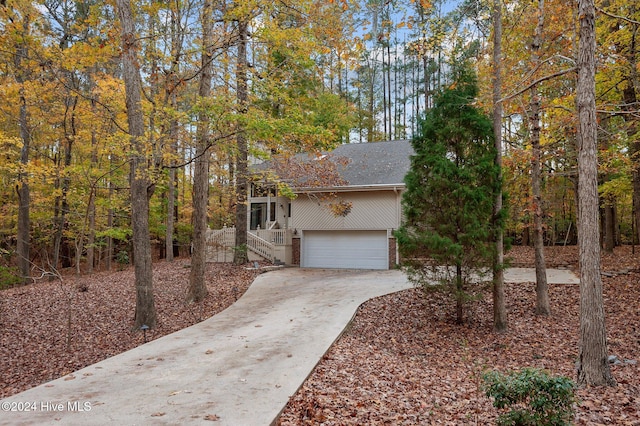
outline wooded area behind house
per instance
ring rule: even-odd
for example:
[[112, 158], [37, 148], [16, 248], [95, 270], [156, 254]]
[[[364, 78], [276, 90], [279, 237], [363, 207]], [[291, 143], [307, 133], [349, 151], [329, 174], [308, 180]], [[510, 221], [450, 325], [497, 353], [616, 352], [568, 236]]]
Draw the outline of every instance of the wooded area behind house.
[[[0, 5], [0, 91], [1, 199], [0, 226], [3, 284], [50, 275], [65, 267], [87, 274], [133, 260], [132, 194], [147, 194], [149, 205], [148, 229], [153, 258], [187, 255], [205, 223], [212, 228], [240, 224], [246, 195], [247, 161], [283, 154], [330, 149], [338, 144], [411, 138], [419, 132], [419, 122], [440, 89], [451, 86], [450, 64], [462, 54], [470, 57], [481, 82], [478, 106], [491, 113], [493, 31], [490, 2], [474, 0], [456, 2], [407, 0], [238, 2], [214, 1], [132, 2], [131, 36], [127, 40], [119, 10], [125, 2], [35, 1], [14, 0]], [[576, 104], [578, 29], [577, 1], [505, 1], [502, 16], [503, 175], [509, 215], [506, 233], [516, 244], [530, 244], [537, 228], [545, 244], [576, 244], [577, 120]], [[621, 243], [637, 243], [638, 227], [634, 215], [640, 202], [638, 120], [640, 7], [630, 0], [597, 1], [596, 102], [597, 106], [601, 243], [606, 251]], [[131, 128], [131, 106], [126, 104], [124, 55], [129, 47], [140, 88], [141, 133]], [[194, 221], [203, 204], [207, 210]]]

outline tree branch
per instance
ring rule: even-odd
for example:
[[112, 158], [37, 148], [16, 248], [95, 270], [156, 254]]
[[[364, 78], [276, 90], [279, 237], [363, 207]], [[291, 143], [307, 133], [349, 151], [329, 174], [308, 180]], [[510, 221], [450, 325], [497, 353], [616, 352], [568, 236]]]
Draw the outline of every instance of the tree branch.
[[617, 15], [610, 12], [608, 12], [603, 9], [599, 7], [596, 7], [596, 10], [601, 13], [615, 19], [619, 19], [625, 21], [634, 25], [640, 25], [640, 21], [636, 21], [629, 18]]
[[571, 67], [571, 68], [559, 71], [555, 73], [542, 77], [538, 79], [514, 93], [499, 100], [498, 102], [503, 102], [511, 99], [529, 90], [534, 87], [540, 83], [563, 75], [572, 72], [576, 71], [577, 67]]

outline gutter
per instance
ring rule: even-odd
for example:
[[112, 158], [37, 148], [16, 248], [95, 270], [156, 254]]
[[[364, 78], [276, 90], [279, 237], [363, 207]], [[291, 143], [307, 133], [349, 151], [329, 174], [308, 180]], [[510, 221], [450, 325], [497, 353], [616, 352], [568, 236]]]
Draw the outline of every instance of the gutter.
[[395, 192], [401, 191], [405, 189], [406, 185], [404, 184], [382, 184], [360, 185], [339, 186], [333, 187], [300, 187], [292, 188], [294, 193], [312, 193], [335, 192], [360, 192], [369, 191], [388, 190], [392, 190]]

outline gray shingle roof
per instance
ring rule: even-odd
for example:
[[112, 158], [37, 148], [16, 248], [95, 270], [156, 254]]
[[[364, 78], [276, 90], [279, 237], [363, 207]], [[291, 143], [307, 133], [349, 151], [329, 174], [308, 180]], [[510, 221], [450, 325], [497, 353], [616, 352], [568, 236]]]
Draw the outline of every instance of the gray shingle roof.
[[410, 168], [410, 157], [414, 153], [413, 148], [409, 140], [346, 144], [341, 145], [331, 152], [331, 156], [349, 158], [349, 163], [344, 167], [340, 166], [339, 169], [342, 176], [351, 186], [372, 185], [386, 185], [403, 184], [405, 176]]
[[[400, 140], [396, 141], [342, 144], [332, 151], [321, 155], [336, 164], [335, 168], [339, 173], [342, 180], [346, 181], [348, 186], [389, 185], [403, 185], [405, 176], [410, 168], [411, 162], [410, 158], [414, 152], [410, 140]], [[303, 163], [317, 160], [317, 155], [299, 154], [295, 156], [296, 161]], [[294, 182], [294, 186], [305, 187], [304, 182], [300, 182], [300, 177], [286, 176], [286, 170], [281, 170], [280, 177], [285, 180], [299, 181], [297, 186]], [[265, 171], [271, 168], [271, 162], [251, 166], [255, 172]]]

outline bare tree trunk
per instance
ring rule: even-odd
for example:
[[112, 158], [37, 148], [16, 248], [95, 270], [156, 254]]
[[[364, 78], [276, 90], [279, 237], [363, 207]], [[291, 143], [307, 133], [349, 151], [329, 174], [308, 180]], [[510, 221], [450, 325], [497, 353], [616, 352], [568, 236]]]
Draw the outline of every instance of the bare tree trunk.
[[464, 320], [464, 288], [463, 283], [462, 268], [460, 264], [456, 264], [456, 293], [455, 297], [456, 303], [456, 324], [463, 324]]
[[[105, 267], [107, 271], [111, 271], [111, 269], [114, 251], [113, 250], [113, 238], [109, 235], [106, 239], [106, 254]], [[107, 215], [107, 228], [112, 229], [114, 225], [114, 209], [111, 207], [109, 207]], [[108, 198], [110, 206], [113, 198], [113, 191], [114, 193], [113, 184], [110, 177], [109, 179], [108, 188]]]
[[[173, 244], [175, 228], [176, 189], [176, 177], [175, 160], [171, 159], [168, 174], [167, 202], [166, 223], [165, 239], [166, 253], [166, 261], [170, 262], [174, 260], [174, 252]], [[170, 124], [170, 128], [169, 132], [171, 156], [177, 156], [178, 123], [176, 119], [172, 118]], [[174, 87], [174, 93], [171, 94], [171, 105], [174, 110], [177, 106], [177, 100]]]
[[[242, 122], [238, 124], [236, 174], [236, 249], [234, 255], [234, 264], [243, 264], [248, 262], [247, 243], [247, 214], [248, 168], [247, 164], [248, 154], [248, 145]], [[239, 36], [237, 66], [236, 73], [238, 106], [240, 114], [246, 114], [248, 106], [247, 79], [247, 49], [248, 25], [244, 18], [238, 22]]]
[[[60, 190], [60, 196], [56, 198], [55, 218], [56, 230], [54, 236], [53, 267], [58, 269], [61, 248], [63, 241], [67, 218], [69, 212], [68, 197], [71, 182], [66, 170], [71, 166], [73, 144], [77, 134], [76, 127], [76, 110], [78, 99], [77, 91], [78, 87], [77, 80], [72, 71], [63, 71], [65, 82], [66, 91], [65, 98], [65, 111], [62, 120], [62, 128], [64, 132], [64, 157], [59, 159], [56, 165], [61, 176], [56, 182], [57, 186]], [[60, 46], [63, 50], [69, 48], [69, 39], [67, 31], [68, 22], [62, 25], [63, 30]], [[84, 235], [80, 234], [78, 237], [80, 244], [76, 244], [76, 249], [81, 248]], [[82, 252], [76, 254], [76, 259], [80, 261]], [[79, 274], [79, 264], [76, 264], [76, 268]]]
[[604, 307], [600, 266], [600, 251], [598, 225], [598, 217], [599, 209], [597, 185], [597, 123], [595, 97], [595, 6], [593, 0], [579, 0], [578, 13], [580, 24], [578, 59], [577, 106], [579, 122], [578, 127], [578, 188], [579, 199], [578, 218], [579, 261], [580, 271], [580, 330], [577, 381], [578, 385], [615, 385], [608, 363]]
[[94, 269], [95, 255], [95, 220], [96, 216], [95, 195], [95, 185], [92, 183], [90, 190], [89, 199], [87, 209], [88, 223], [87, 240], [86, 274], [92, 274]]
[[387, 86], [387, 80], [385, 72], [386, 58], [384, 44], [381, 48], [382, 58], [382, 81], [383, 91], [382, 95], [383, 99], [383, 117], [384, 139], [389, 141], [388, 136], [387, 128], [388, 130], [387, 111], [387, 92], [389, 89]]
[[375, 91], [376, 61], [370, 61], [369, 72], [369, 79], [368, 96], [369, 100], [368, 109], [368, 123], [367, 138], [367, 142], [371, 142], [375, 140]]
[[141, 104], [141, 86], [138, 53], [138, 38], [135, 32], [135, 27], [129, 0], [116, 0], [117, 11], [120, 18], [121, 28], [123, 77], [125, 85], [126, 102], [129, 132], [131, 139], [130, 174], [131, 210], [133, 234], [133, 244], [136, 298], [135, 328], [145, 325], [153, 329], [156, 324], [156, 314], [153, 291], [151, 250], [149, 234], [149, 201], [153, 191], [153, 187], [149, 179], [148, 161], [145, 157], [144, 137], [145, 129], [144, 120]]
[[[500, 0], [494, 0], [492, 14], [494, 31], [493, 72], [493, 126], [496, 150], [496, 164], [501, 171], [502, 165], [502, 124], [503, 108], [501, 103], [502, 67], [501, 41], [502, 37], [502, 8]], [[502, 191], [498, 190], [494, 205], [494, 219], [496, 223], [494, 227], [495, 237], [495, 257], [493, 267], [493, 299], [494, 329], [499, 332], [505, 331], [508, 326], [504, 290], [504, 247], [502, 227], [496, 224], [502, 213], [503, 206]], [[500, 170], [498, 179], [502, 182], [502, 174]]]
[[[31, 142], [31, 135], [29, 127], [29, 120], [24, 85], [28, 77], [28, 72], [23, 68], [22, 59], [27, 57], [28, 53], [27, 42], [23, 41], [16, 46], [14, 61], [16, 76], [16, 80], [20, 87], [19, 92], [20, 103], [18, 120], [20, 137], [23, 143], [20, 154], [20, 165], [21, 169], [18, 175], [18, 183], [16, 188], [18, 199], [17, 245], [16, 249], [18, 266], [24, 283], [28, 283], [30, 279], [30, 187], [26, 170], [29, 160], [29, 153]], [[30, 17], [25, 15], [23, 25], [23, 40], [25, 40], [30, 31]]]
[[165, 235], [166, 257], [166, 261], [171, 262], [174, 260], [174, 249], [173, 244], [175, 228], [175, 218], [174, 214], [175, 208], [176, 190], [175, 186], [176, 180], [176, 171], [174, 167], [171, 167], [168, 172], [167, 206], [166, 228]]
[[[62, 176], [60, 180], [59, 188], [61, 192], [58, 202], [60, 207], [56, 219], [56, 231], [54, 237], [53, 268], [59, 268], [59, 263], [60, 253], [64, 235], [64, 230], [67, 218], [69, 212], [68, 197], [71, 181], [66, 171], [71, 165], [73, 143], [76, 137], [75, 120], [75, 110], [77, 103], [77, 96], [70, 96], [69, 93], [65, 100], [66, 105], [65, 114], [63, 121], [63, 126], [65, 134], [64, 157], [62, 161], [59, 165]], [[71, 85], [72, 77], [68, 77], [68, 84]]]
[[[548, 294], [548, 287], [544, 254], [543, 223], [542, 217], [541, 176], [540, 117], [540, 98], [536, 87], [531, 88], [530, 117], [531, 139], [532, 149], [531, 172], [534, 224], [534, 244], [536, 279], [536, 314], [546, 316], [550, 314], [550, 304]], [[538, 22], [531, 47], [532, 49], [531, 60], [533, 69], [540, 63], [539, 53], [541, 45], [544, 22], [544, 0], [538, 0]]]
[[[207, 114], [204, 110], [200, 115], [198, 120], [196, 154], [194, 173], [193, 198], [193, 250], [191, 258], [191, 267], [189, 281], [189, 287], [186, 299], [187, 302], [198, 302], [204, 299], [208, 292], [204, 279], [206, 266], [206, 244], [207, 216], [209, 193], [209, 119]], [[201, 63], [201, 70], [199, 86], [199, 98], [201, 102], [210, 97], [211, 90], [212, 68], [212, 4], [211, 0], [205, 0], [202, 11], [203, 36], [202, 41], [203, 49]]]
[[[174, 249], [173, 245], [175, 228], [177, 188], [176, 187], [176, 170], [175, 166], [178, 153], [179, 124], [176, 117], [172, 116], [169, 123], [170, 154], [171, 158], [169, 162], [170, 166], [168, 172], [167, 209], [165, 238], [166, 254], [166, 260], [170, 262], [174, 260]], [[170, 70], [165, 87], [165, 91], [166, 101], [168, 101], [172, 110], [176, 112], [178, 107], [177, 90], [180, 82], [177, 74], [179, 70], [182, 48], [181, 42], [184, 38], [181, 32], [180, 21], [180, 10], [171, 11], [171, 49], [172, 61]]]
[[605, 252], [610, 253], [614, 252], [616, 234], [615, 225], [615, 219], [614, 206], [615, 200], [608, 197], [605, 200], [605, 204], [603, 208], [604, 212], [604, 223], [603, 248]]
[[633, 201], [634, 209], [633, 214], [637, 235], [633, 236], [640, 242], [640, 140], [636, 137], [638, 130], [634, 114], [637, 108], [637, 97], [634, 79], [638, 78], [636, 70], [637, 62], [634, 54], [632, 54], [630, 64], [631, 74], [623, 91], [623, 96], [625, 107], [628, 111], [633, 113], [623, 115], [627, 125], [626, 131], [628, 138], [632, 141], [630, 145], [630, 156], [632, 164], [632, 175]]
[[[96, 191], [96, 182], [92, 181], [90, 188], [89, 200], [87, 208], [88, 222], [87, 249], [87, 269], [86, 271], [89, 275], [93, 273], [95, 261], [96, 212], [96, 205], [95, 201]], [[97, 153], [97, 145], [96, 130], [92, 123], [91, 132], [91, 169], [97, 167], [98, 160]], [[92, 73], [88, 75], [91, 82], [91, 86], [94, 88], [95, 84]], [[95, 101], [92, 100], [91, 105], [91, 111], [95, 113], [96, 107]]]

